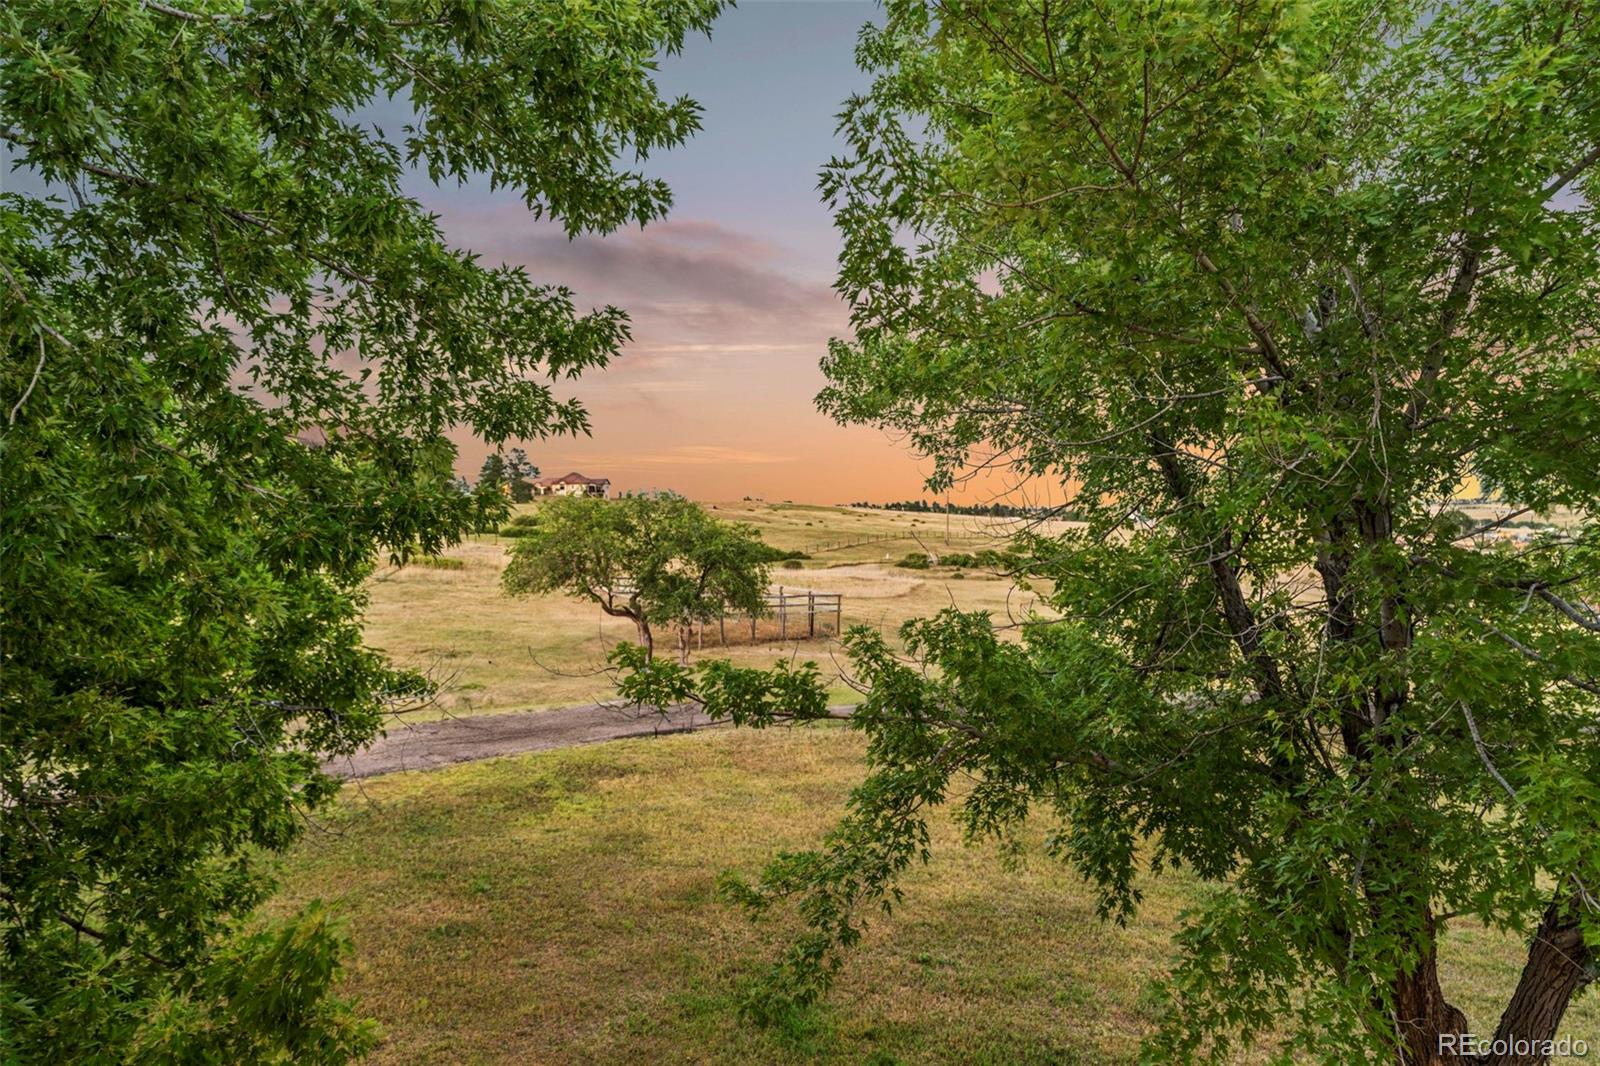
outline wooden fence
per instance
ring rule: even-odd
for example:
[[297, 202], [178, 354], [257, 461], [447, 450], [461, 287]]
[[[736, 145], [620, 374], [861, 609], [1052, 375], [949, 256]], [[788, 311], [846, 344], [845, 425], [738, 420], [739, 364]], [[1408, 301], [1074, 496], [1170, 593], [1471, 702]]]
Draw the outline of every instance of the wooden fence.
[[[779, 586], [763, 596], [764, 612], [759, 615], [723, 615], [712, 622], [696, 623], [691, 626], [691, 639], [698, 648], [703, 648], [708, 635], [720, 645], [797, 640], [840, 635], [842, 631], [842, 594], [791, 590]], [[613, 590], [616, 596], [625, 597], [630, 591], [629, 586], [620, 586]]]
[[[814, 639], [819, 633], [819, 620], [823, 634], [837, 636], [842, 630], [842, 594], [835, 593], [801, 592], [787, 592], [782, 585], [765, 595], [766, 619], [750, 616], [749, 621], [751, 642], [761, 640], [759, 621], [776, 621], [778, 630], [776, 639], [783, 641], [793, 638]], [[720, 620], [720, 630], [725, 633], [727, 619]]]
[[839, 635], [842, 631], [842, 594], [834, 593], [788, 591], [781, 586], [764, 596], [764, 612], [760, 615], [721, 616], [716, 621], [694, 625], [690, 635], [697, 649], [703, 648], [708, 638], [720, 645], [813, 639]]

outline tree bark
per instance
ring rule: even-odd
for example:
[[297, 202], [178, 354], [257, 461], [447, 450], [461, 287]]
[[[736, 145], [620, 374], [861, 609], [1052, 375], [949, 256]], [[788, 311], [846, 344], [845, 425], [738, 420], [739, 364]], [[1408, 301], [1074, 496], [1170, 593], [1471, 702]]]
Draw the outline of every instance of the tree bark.
[[1439, 981], [1433, 918], [1427, 915], [1427, 945], [1416, 968], [1394, 983], [1394, 1018], [1398, 1028], [1397, 1062], [1402, 1066], [1546, 1066], [1551, 1058], [1543, 1052], [1546, 1043], [1557, 1038], [1561, 1021], [1573, 996], [1593, 978], [1597, 957], [1584, 941], [1579, 925], [1579, 905], [1575, 892], [1564, 892], [1551, 902], [1530, 942], [1527, 963], [1492, 1039], [1473, 1033], [1464, 1014], [1445, 1000]]
[[1441, 1041], [1441, 1036], [1458, 1037], [1469, 1032], [1466, 1016], [1445, 999], [1439, 979], [1434, 918], [1430, 910], [1425, 912], [1425, 929], [1423, 950], [1415, 968], [1397, 979], [1394, 986], [1394, 1016], [1398, 1029], [1400, 1066], [1457, 1066], [1474, 1060], [1459, 1053], [1456, 1040]]
[[653, 636], [647, 620], [642, 615], [634, 618], [636, 624], [639, 641], [646, 651], [646, 657], [647, 661], [653, 660]]
[[1576, 891], [1563, 891], [1551, 902], [1530, 942], [1527, 963], [1494, 1035], [1494, 1046], [1505, 1046], [1504, 1053], [1484, 1056], [1481, 1066], [1543, 1066], [1549, 1058], [1538, 1051], [1544, 1042], [1554, 1039], [1571, 997], [1594, 978], [1596, 965], [1600, 961], [1584, 940], [1579, 924], [1579, 904]]

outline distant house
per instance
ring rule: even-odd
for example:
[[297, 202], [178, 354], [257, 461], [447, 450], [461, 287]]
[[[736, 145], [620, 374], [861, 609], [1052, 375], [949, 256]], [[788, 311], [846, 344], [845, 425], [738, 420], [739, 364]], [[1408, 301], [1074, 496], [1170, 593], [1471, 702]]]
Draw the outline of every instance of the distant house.
[[609, 479], [587, 477], [575, 472], [562, 476], [536, 480], [533, 484], [533, 495], [538, 496], [591, 496], [603, 498], [608, 497], [610, 486]]

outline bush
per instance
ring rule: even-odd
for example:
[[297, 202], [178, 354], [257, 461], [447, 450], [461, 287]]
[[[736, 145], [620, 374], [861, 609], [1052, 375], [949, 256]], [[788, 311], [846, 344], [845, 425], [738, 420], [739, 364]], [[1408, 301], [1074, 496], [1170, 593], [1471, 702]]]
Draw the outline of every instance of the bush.
[[803, 563], [798, 559], [786, 559], [781, 564], [781, 568], [787, 570], [797, 570], [802, 569]]
[[929, 558], [925, 553], [917, 552], [909, 553], [894, 565], [901, 568], [924, 570], [929, 567]]
[[518, 514], [496, 531], [500, 536], [511, 537], [519, 537], [531, 535], [537, 531], [538, 525], [537, 514]]
[[451, 557], [429, 556], [416, 556], [409, 561], [409, 565], [442, 570], [462, 570], [466, 566], [463, 559]]
[[940, 565], [954, 567], [970, 567], [976, 565], [973, 555], [962, 553], [951, 553], [940, 557]]
[[[782, 562], [808, 560], [812, 557], [806, 552], [796, 550], [785, 550], [763, 545], [763, 561], [770, 562]], [[796, 567], [785, 567], [791, 569]]]

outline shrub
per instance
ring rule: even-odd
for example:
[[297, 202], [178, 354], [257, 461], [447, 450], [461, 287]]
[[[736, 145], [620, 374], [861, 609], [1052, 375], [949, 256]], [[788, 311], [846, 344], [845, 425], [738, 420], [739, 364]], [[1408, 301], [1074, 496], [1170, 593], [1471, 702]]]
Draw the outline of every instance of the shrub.
[[409, 565], [442, 570], [462, 570], [466, 566], [463, 559], [451, 557], [429, 556], [416, 556], [409, 561]]
[[781, 568], [787, 570], [797, 570], [802, 569], [803, 563], [798, 559], [786, 559], [781, 564]]
[[527, 513], [515, 515], [510, 521], [499, 527], [497, 531], [500, 536], [511, 537], [521, 537], [530, 535], [536, 532], [538, 528], [538, 518], [536, 514]]
[[766, 562], [782, 562], [808, 560], [812, 557], [806, 552], [798, 550], [785, 550], [763, 545], [762, 559]]
[[924, 570], [929, 567], [929, 558], [925, 553], [917, 552], [909, 553], [894, 565], [901, 568]]

